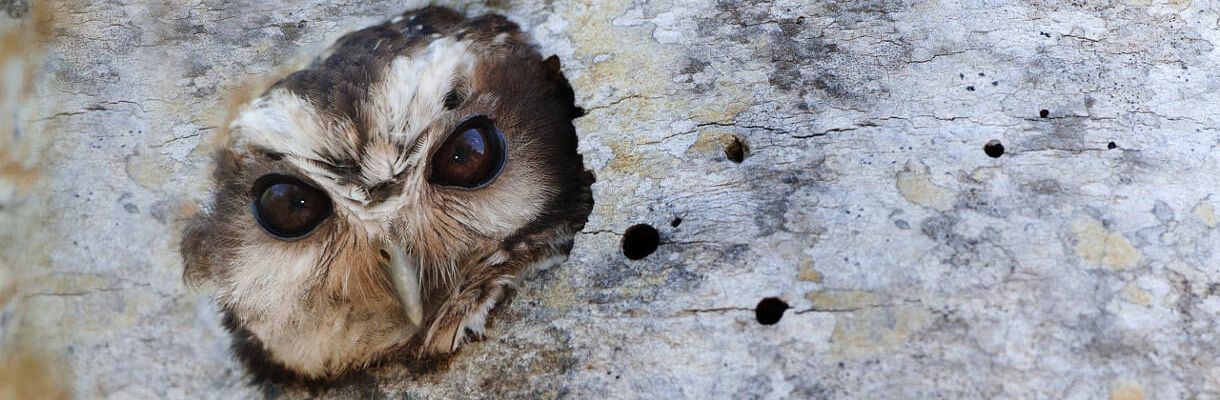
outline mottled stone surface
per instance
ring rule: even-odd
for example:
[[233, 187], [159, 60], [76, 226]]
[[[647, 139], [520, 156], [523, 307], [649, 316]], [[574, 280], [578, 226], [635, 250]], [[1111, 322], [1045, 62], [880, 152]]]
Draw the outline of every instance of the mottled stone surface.
[[[532, 275], [483, 341], [466, 347], [444, 368], [423, 375], [390, 366], [353, 379], [322, 396], [416, 398], [686, 397], [783, 398], [1214, 398], [1220, 396], [1220, 286], [1218, 145], [1220, 16], [1211, 2], [764, 1], [760, 2], [657, 0], [572, 2], [532, 0], [451, 5], [468, 12], [503, 12], [535, 34], [545, 54], [558, 54], [588, 115], [577, 121], [582, 153], [597, 176], [595, 210], [568, 263]], [[246, 386], [205, 288], [184, 288], [176, 245], [180, 218], [207, 195], [207, 143], [241, 94], [259, 90], [276, 72], [293, 68], [342, 34], [419, 4], [405, 1], [329, 2], [154, 1], [109, 3], [0, 1], [4, 90], [0, 127], [0, 283], [17, 289], [4, 321], [5, 353], [34, 352], [68, 370], [59, 380], [80, 398], [167, 398], [302, 397], [308, 393]], [[619, 245], [624, 230], [640, 222], [657, 227], [663, 241], [656, 252], [637, 262], [624, 258]], [[792, 305], [776, 325], [760, 325], [754, 316], [759, 300], [773, 295]], [[1004, 153], [993, 159], [982, 148], [995, 139]]]

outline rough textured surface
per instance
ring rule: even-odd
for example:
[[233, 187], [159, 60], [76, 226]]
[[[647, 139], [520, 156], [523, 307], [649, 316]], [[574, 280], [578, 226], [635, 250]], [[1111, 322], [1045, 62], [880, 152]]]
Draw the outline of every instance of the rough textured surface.
[[[986, 398], [1212, 398], [1220, 396], [1220, 282], [1217, 131], [1220, 16], [1208, 2], [1040, 2], [777, 1], [750, 3], [671, 0], [561, 2], [534, 0], [453, 5], [468, 12], [503, 12], [534, 33], [545, 53], [559, 54], [588, 115], [576, 121], [586, 159], [597, 175], [595, 210], [568, 263], [533, 275], [482, 342], [467, 347], [446, 367], [423, 375], [388, 366], [351, 380], [323, 396], [489, 397]], [[183, 287], [176, 243], [180, 217], [205, 195], [207, 141], [243, 93], [260, 90], [268, 77], [307, 59], [341, 34], [415, 6], [410, 2], [286, 2], [164, 1], [105, 4], [80, 1], [36, 2], [0, 1], [3, 108], [0, 129], [0, 283], [17, 290], [4, 314], [5, 354], [38, 354], [67, 370], [61, 382], [80, 398], [164, 398], [301, 397], [309, 393], [246, 386], [206, 292]], [[619, 245], [623, 232], [637, 222], [656, 226], [663, 241], [656, 252], [636, 262], [624, 258]], [[756, 323], [754, 306], [771, 295], [793, 306], [774, 326]], [[993, 159], [982, 149], [991, 140], [1001, 141], [1005, 153]]]

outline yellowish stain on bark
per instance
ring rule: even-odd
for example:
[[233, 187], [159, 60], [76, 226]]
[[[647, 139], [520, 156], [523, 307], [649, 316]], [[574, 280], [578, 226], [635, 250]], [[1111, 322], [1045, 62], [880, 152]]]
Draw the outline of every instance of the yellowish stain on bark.
[[904, 198], [912, 203], [942, 211], [946, 211], [952, 208], [953, 202], [953, 197], [949, 190], [936, 185], [929, 179], [929, 168], [925, 165], [909, 162], [902, 171], [898, 173], [896, 185], [897, 189]]
[[1140, 384], [1133, 382], [1121, 382], [1112, 388], [1109, 397], [1110, 400], [1145, 400], [1145, 395], [1144, 389]]
[[821, 283], [823, 279], [823, 277], [821, 273], [814, 269], [814, 262], [810, 259], [806, 258], [801, 260], [798, 273], [798, 279], [802, 281]]
[[1099, 220], [1089, 217], [1084, 217], [1073, 222], [1071, 228], [1076, 239], [1075, 252], [1088, 263], [1108, 268], [1115, 271], [1128, 269], [1137, 265], [1142, 258], [1140, 252], [1124, 237], [1120, 234], [1108, 231]]
[[1216, 228], [1218, 221], [1214, 206], [1211, 203], [1205, 202], [1197, 205], [1193, 210], [1194, 214], [1210, 228]]
[[1122, 298], [1129, 303], [1138, 305], [1147, 306], [1151, 304], [1152, 296], [1146, 291], [1140, 288], [1133, 282], [1126, 285], [1122, 291]]
[[806, 298], [812, 302], [815, 310], [835, 311], [836, 310], [853, 310], [874, 307], [880, 304], [880, 296], [876, 293], [866, 291], [852, 290], [831, 290], [829, 291], [816, 291], [807, 293]]
[[895, 307], [871, 308], [856, 312], [837, 314], [835, 328], [831, 338], [833, 355], [839, 358], [856, 359], [872, 357], [891, 352], [908, 342], [910, 338], [930, 325], [932, 316], [930, 312], [920, 307], [912, 306], [899, 306]]

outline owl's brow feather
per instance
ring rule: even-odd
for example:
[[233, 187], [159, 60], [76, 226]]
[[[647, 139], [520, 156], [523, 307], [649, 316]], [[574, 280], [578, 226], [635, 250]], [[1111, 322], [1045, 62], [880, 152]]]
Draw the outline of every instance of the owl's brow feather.
[[355, 161], [345, 162], [310, 157], [298, 154], [288, 154], [261, 146], [251, 146], [250, 151], [259, 156], [265, 157], [276, 161], [283, 160], [287, 155], [291, 157], [307, 164], [318, 167], [335, 175], [325, 177], [332, 179], [358, 174], [361, 167]]
[[[335, 178], [341, 178], [340, 183], [349, 184], [359, 182], [363, 168], [359, 160], [364, 157], [366, 149], [361, 147], [357, 155], [353, 158], [328, 157], [318, 158], [295, 154], [291, 156], [301, 161], [321, 168], [333, 174]], [[405, 145], [396, 138], [390, 137], [398, 155], [401, 159], [407, 160], [421, 153], [428, 144], [430, 137], [429, 130], [425, 129], [420, 134], [415, 136], [409, 145]], [[284, 154], [260, 148], [256, 150], [268, 157], [276, 159], [284, 158]], [[364, 186], [371, 186], [381, 182], [364, 182]]]

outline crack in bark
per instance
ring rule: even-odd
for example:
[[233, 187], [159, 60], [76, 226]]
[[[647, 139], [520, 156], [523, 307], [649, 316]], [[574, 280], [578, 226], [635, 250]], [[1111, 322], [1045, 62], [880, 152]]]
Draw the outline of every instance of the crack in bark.
[[919, 60], [913, 60], [907, 62], [910, 64], [920, 64], [930, 62], [938, 58], [942, 57], [955, 55], [960, 54], [967, 52], [967, 50], [960, 50], [958, 51], [954, 51], [943, 53], [935, 53], [927, 59]]
[[[823, 313], [850, 313], [879, 308], [887, 308], [915, 304], [922, 304], [922, 301], [918, 299], [901, 299], [895, 302], [869, 304], [853, 307], [829, 308], [822, 308], [814, 307], [798, 310], [792, 309], [792, 314]], [[718, 313], [741, 312], [756, 312], [755, 308], [751, 307], [729, 306], [725, 307], [695, 308], [690, 308], [682, 310], [682, 314]]]
[[587, 115], [595, 111], [609, 108], [617, 105], [625, 101], [633, 99], [642, 100], [656, 100], [663, 99], [665, 96], [646, 96], [638, 94], [635, 94], [617, 99], [605, 104], [596, 106], [591, 106], [585, 109]]

